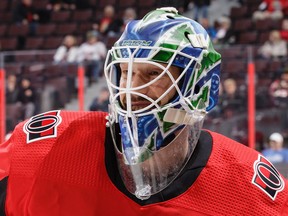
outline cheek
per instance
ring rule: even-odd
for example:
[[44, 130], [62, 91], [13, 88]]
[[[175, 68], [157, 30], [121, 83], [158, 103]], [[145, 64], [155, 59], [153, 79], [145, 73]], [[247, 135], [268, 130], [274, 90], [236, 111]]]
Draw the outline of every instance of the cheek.
[[[172, 85], [172, 82], [167, 82], [165, 83], [167, 84], [162, 84], [166, 82], [162, 82], [161, 82], [160, 84], [153, 86], [151, 86], [152, 91], [154, 92], [157, 98], [158, 98], [163, 94], [165, 93], [168, 88]], [[166, 103], [175, 95], [176, 91], [176, 89], [174, 88], [168, 92], [167, 93], [163, 99], [162, 98], [161, 103], [162, 105]]]
[[[119, 87], [121, 88], [125, 88], [126, 84], [126, 79], [124, 78], [120, 78], [119, 83]], [[125, 95], [123, 94], [120, 94], [119, 97], [121, 103], [123, 104], [123, 102], [125, 99]], [[119, 92], [121, 93], [121, 91]]]
[[172, 84], [171, 80], [167, 77], [164, 77], [160, 79], [155, 83], [150, 86], [155, 86], [156, 89], [157, 87], [158, 91], [161, 91], [162, 93], [169, 88]]
[[126, 86], [126, 82], [127, 80], [125, 78], [121, 77], [119, 81], [119, 87], [123, 87]]
[[176, 92], [176, 89], [174, 88], [170, 91], [169, 91], [167, 95], [166, 96], [165, 98], [164, 96], [165, 103], [169, 102], [174, 96]]
[[169, 89], [169, 85], [159, 82], [160, 83], [154, 84], [151, 85], [149, 91], [150, 89], [149, 93], [153, 92], [153, 93], [159, 97], [160, 96], [167, 90], [168, 87]]
[[125, 103], [126, 105], [125, 101], [126, 101], [124, 94], [121, 94], [118, 99], [119, 103], [120, 101], [120, 106], [123, 106], [121, 107], [126, 108], [126, 107]]

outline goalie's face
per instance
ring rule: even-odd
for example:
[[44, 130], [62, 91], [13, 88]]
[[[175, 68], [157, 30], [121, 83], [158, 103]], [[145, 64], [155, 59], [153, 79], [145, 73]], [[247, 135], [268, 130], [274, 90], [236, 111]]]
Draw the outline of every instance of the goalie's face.
[[[158, 103], [159, 106], [162, 106], [168, 103], [173, 97], [176, 93], [176, 88], [170, 88], [173, 84], [172, 80], [167, 73], [163, 74], [163, 69], [157, 66], [152, 64], [138, 63], [133, 64], [132, 72], [129, 73], [128, 63], [120, 63], [121, 72], [120, 83], [120, 88], [125, 88], [129, 87], [139, 89], [134, 92], [137, 94], [131, 94], [131, 110], [135, 111], [136, 110], [142, 109], [150, 105], [152, 103], [144, 97], [144, 95], [156, 102], [161, 96], [163, 97]], [[180, 73], [180, 68], [172, 66], [167, 70], [169, 70], [175, 81], [179, 77]], [[127, 107], [127, 94], [120, 94], [120, 101], [124, 109], [128, 108]], [[166, 67], [165, 63], [160, 65]], [[152, 81], [158, 78], [155, 82]], [[150, 84], [145, 86], [148, 82]]]

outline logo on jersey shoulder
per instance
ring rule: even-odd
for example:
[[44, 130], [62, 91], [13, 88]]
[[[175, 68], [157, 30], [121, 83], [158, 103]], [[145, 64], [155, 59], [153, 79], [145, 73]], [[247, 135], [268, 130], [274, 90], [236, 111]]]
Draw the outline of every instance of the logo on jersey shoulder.
[[50, 138], [57, 137], [57, 126], [61, 123], [62, 119], [60, 115], [60, 110], [55, 110], [57, 111], [51, 111], [47, 112], [31, 117], [25, 124], [23, 128], [23, 130], [26, 134], [27, 140], [26, 138], [28, 144], [29, 143], [40, 140]]
[[283, 178], [281, 176], [277, 170], [273, 165], [273, 164], [266, 159], [266, 158], [261, 155], [259, 155], [257, 160], [254, 163], [254, 177], [253, 175], [252, 183], [258, 187], [263, 191], [274, 201], [276, 197], [278, 192], [282, 191], [285, 185]]

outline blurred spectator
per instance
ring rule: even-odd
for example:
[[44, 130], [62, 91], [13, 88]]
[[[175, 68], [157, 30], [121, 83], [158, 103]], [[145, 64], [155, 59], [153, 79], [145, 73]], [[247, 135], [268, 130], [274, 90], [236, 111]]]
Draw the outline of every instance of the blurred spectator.
[[259, 48], [258, 53], [260, 56], [266, 59], [270, 59], [272, 58], [277, 59], [282, 58], [287, 56], [287, 42], [281, 38], [280, 32], [277, 30], [272, 30], [269, 35], [269, 39]]
[[282, 11], [284, 15], [284, 17], [287, 17], [288, 15], [288, 1], [287, 0], [283, 0], [281, 1], [282, 3]]
[[284, 140], [282, 135], [279, 133], [272, 133], [269, 138], [269, 146], [267, 149], [263, 150], [262, 154], [271, 162], [274, 164], [279, 163], [288, 163], [288, 149], [284, 148], [283, 147]]
[[71, 69], [64, 64], [71, 64], [75, 63], [75, 67], [76, 66], [78, 55], [78, 51], [79, 47], [78, 47], [76, 38], [74, 36], [70, 35], [66, 35], [63, 40], [62, 45], [58, 47], [54, 55], [53, 60], [54, 58], [54, 63], [58, 64], [62, 64], [61, 66], [66, 73], [67, 86], [69, 90], [68, 93], [70, 98], [77, 90], [75, 79], [75, 76], [69, 71], [67, 71]]
[[[256, 76], [255, 82], [255, 86], [257, 86], [255, 90], [256, 108], [256, 109], [260, 111], [261, 110], [266, 110], [272, 107], [273, 107], [273, 103], [271, 98], [269, 94], [269, 86], [261, 84], [260, 82], [258, 85], [258, 79]], [[260, 79], [261, 81], [261, 78]]]
[[14, 127], [22, 120], [23, 120], [22, 113], [22, 106], [18, 101], [19, 89], [17, 76], [14, 74], [10, 74], [7, 76], [5, 88], [6, 102], [6, 131], [9, 132], [13, 131]]
[[254, 21], [258, 20], [262, 20], [269, 19], [278, 20], [283, 18], [283, 11], [284, 7], [287, 7], [287, 0], [263, 0], [256, 11], [253, 14], [253, 19]]
[[21, 0], [16, 7], [13, 12], [14, 17], [14, 21], [19, 24], [28, 25], [29, 25], [30, 30], [30, 34], [35, 34], [36, 28], [39, 21], [39, 15], [35, 8], [33, 6], [33, 0]]
[[227, 78], [229, 79], [224, 80], [223, 85], [223, 92], [221, 96], [220, 95], [221, 106], [222, 112], [225, 118], [229, 118], [233, 116], [235, 113], [239, 114], [239, 112], [243, 112], [244, 111], [246, 102], [244, 97], [241, 93], [237, 88], [237, 84], [235, 80], [231, 78]]
[[7, 76], [6, 89], [5, 94], [6, 92], [6, 103], [9, 104], [13, 104], [17, 102], [19, 90], [18, 85], [17, 79], [16, 75], [12, 74], [11, 74]]
[[31, 81], [27, 78], [22, 78], [21, 83], [20, 81], [19, 93], [17, 99], [18, 102], [20, 102], [23, 108], [24, 115], [23, 118], [25, 119], [29, 118], [35, 114], [36, 107], [35, 105], [36, 97], [36, 93], [35, 89], [31, 86]]
[[82, 43], [80, 47], [79, 46], [78, 58], [77, 56], [78, 62], [84, 63], [86, 66], [86, 76], [87, 76], [89, 80], [89, 84], [92, 84], [92, 82], [96, 82], [98, 80], [103, 64], [107, 51], [106, 46], [103, 42], [99, 40], [99, 33], [96, 31], [88, 31], [86, 37], [86, 42]]
[[102, 35], [106, 35], [113, 36], [116, 34], [120, 33], [121, 29], [122, 23], [121, 19], [117, 18], [115, 14], [115, 8], [111, 5], [107, 5], [104, 9], [103, 15], [102, 16], [93, 27], [95, 31], [96, 30], [99, 31]]
[[246, 4], [247, 3], [249, 3], [247, 1], [249, 0], [238, 0], [239, 5], [242, 6]]
[[75, 37], [71, 35], [68, 35], [64, 37], [63, 42], [61, 46], [57, 48], [56, 52], [53, 58], [55, 63], [72, 63], [77, 61], [77, 57], [78, 51], [77, 41]]
[[98, 96], [93, 100], [89, 108], [90, 111], [103, 111], [108, 112], [109, 96], [109, 91], [107, 87], [103, 87], [100, 92]]
[[137, 17], [137, 16], [136, 12], [134, 8], [126, 8], [123, 14], [122, 19], [122, 24], [120, 32], [117, 33], [122, 33], [124, 30], [128, 22], [129, 22], [136, 19]]
[[234, 40], [233, 33], [231, 27], [231, 21], [229, 17], [225, 16], [220, 16], [222, 17], [218, 18], [215, 25], [217, 26], [216, 29], [216, 34], [213, 41], [214, 41], [215, 44], [220, 44], [233, 43], [235, 39]]
[[205, 29], [209, 35], [211, 40], [214, 41], [216, 37], [216, 28], [214, 26], [210, 25], [209, 19], [205, 18], [201, 18], [199, 22], [200, 22], [200, 23]]
[[91, 3], [90, 5], [91, 1], [90, 3], [91, 0], [75, 0], [76, 8], [81, 10], [82, 9], [90, 9], [91, 7]]
[[288, 41], [288, 20], [287, 18], [282, 20], [282, 24], [280, 32], [281, 38], [287, 41]]
[[180, 14], [181, 14], [186, 11], [188, 10], [188, 5], [190, 2], [190, 0], [181, 0], [183, 1], [175, 0], [159, 0], [157, 1], [156, 2], [156, 6], [157, 8], [166, 7], [173, 7], [177, 9]]
[[194, 19], [197, 21], [199, 21], [200, 18], [208, 18], [208, 10], [211, 2], [209, 1], [211, 0], [194, 0], [192, 1], [194, 5]]
[[36, 10], [33, 6], [33, 1], [31, 0], [21, 0], [14, 10], [14, 21], [20, 24], [27, 24], [31, 23], [36, 22], [39, 20], [39, 15], [38, 15]]
[[270, 94], [272, 98], [274, 105], [282, 107], [288, 107], [288, 68], [287, 68], [281, 73], [280, 78], [279, 78], [272, 82], [272, 83], [270, 86]]
[[64, 10], [75, 10], [76, 8], [75, 0], [49, 0], [49, 2], [46, 7], [49, 10], [57, 11]]

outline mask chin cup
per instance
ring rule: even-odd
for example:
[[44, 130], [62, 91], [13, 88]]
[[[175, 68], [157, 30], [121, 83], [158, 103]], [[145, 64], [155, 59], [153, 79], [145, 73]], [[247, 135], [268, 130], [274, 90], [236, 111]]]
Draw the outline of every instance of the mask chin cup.
[[137, 184], [136, 188], [135, 195], [138, 199], [142, 200], [146, 200], [146, 199], [150, 198], [151, 194], [152, 196], [151, 189], [152, 189], [150, 185], [148, 184], [144, 185], [142, 185], [138, 186]]

